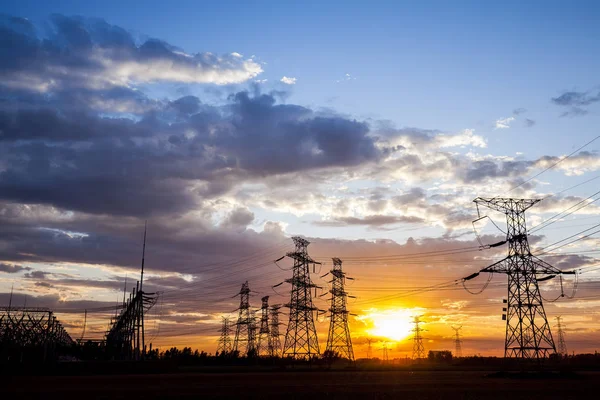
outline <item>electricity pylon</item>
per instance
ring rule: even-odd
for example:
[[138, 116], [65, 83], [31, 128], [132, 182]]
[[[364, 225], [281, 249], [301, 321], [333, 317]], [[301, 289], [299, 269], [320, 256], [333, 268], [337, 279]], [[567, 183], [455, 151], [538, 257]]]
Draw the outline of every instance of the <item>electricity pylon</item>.
[[238, 319], [236, 325], [236, 330], [233, 349], [239, 352], [240, 355], [244, 354], [247, 355], [254, 353], [255, 348], [254, 341], [254, 319], [250, 314], [250, 308], [249, 301], [250, 291], [248, 281], [246, 281], [242, 286], [239, 293], [240, 297], [240, 305], [238, 309]]
[[423, 339], [421, 335], [422, 330], [420, 327], [421, 320], [420, 322], [419, 316], [415, 316], [413, 320], [415, 326], [413, 329], [414, 334], [413, 339], [413, 353], [412, 358], [415, 360], [419, 360], [425, 358], [425, 351], [423, 343]]
[[292, 278], [284, 281], [292, 285], [290, 302], [285, 306], [290, 308], [289, 318], [283, 350], [283, 356], [295, 358], [309, 359], [319, 355], [320, 351], [318, 341], [314, 320], [314, 311], [318, 309], [313, 306], [311, 293], [311, 289], [317, 287], [310, 278], [309, 264], [320, 264], [308, 256], [307, 247], [310, 242], [300, 237], [293, 237], [295, 248], [295, 252], [288, 252], [286, 256], [292, 258], [294, 261]]
[[383, 356], [382, 360], [385, 362], [389, 361], [389, 355], [387, 346], [387, 342], [385, 342], [383, 343], [382, 352], [383, 353], [382, 356]]
[[565, 341], [564, 333], [563, 328], [561, 322], [562, 317], [561, 316], [557, 316], [556, 318], [557, 322], [558, 340], [558, 348], [557, 350], [558, 354], [562, 355], [563, 356], [567, 356], [567, 349]]
[[367, 350], [367, 359], [371, 359], [372, 357], [372, 345], [371, 347], [372, 340], [371, 338], [367, 338], [368, 347]]
[[355, 361], [348, 323], [348, 312], [346, 308], [346, 299], [348, 295], [344, 290], [346, 275], [342, 270], [342, 261], [338, 258], [333, 258], [333, 269], [329, 272], [333, 277], [331, 281], [331, 292], [330, 323], [329, 332], [326, 350], [332, 354], [338, 353], [351, 361]]
[[[508, 242], [509, 247], [507, 257], [481, 270], [480, 272], [501, 273], [508, 275], [508, 295], [506, 320], [505, 357], [512, 357], [524, 359], [541, 359], [556, 351], [554, 342], [543, 305], [538, 283], [538, 275], [546, 275], [545, 279], [549, 279], [559, 274], [575, 273], [573, 272], [563, 272], [531, 254], [527, 236], [527, 230], [525, 216], [525, 211], [541, 200], [537, 199], [487, 198], [475, 198], [479, 215], [479, 204], [505, 214], [507, 218], [507, 237], [505, 242], [498, 243], [493, 247]], [[479, 275], [474, 273], [469, 279]]]
[[460, 338], [460, 334], [459, 332], [462, 327], [463, 326], [458, 326], [460, 327], [452, 327], [452, 328], [455, 332], [455, 356], [458, 357], [462, 357], [462, 341]]
[[261, 312], [261, 321], [259, 330], [257, 351], [257, 355], [271, 355], [272, 343], [271, 344], [272, 338], [270, 334], [269, 317], [269, 303], [268, 305], [269, 296], [265, 296], [260, 300], [262, 301]]
[[230, 321], [230, 317], [222, 317], [222, 321], [221, 332], [217, 348], [217, 354], [229, 354], [232, 350], [231, 336]]
[[269, 331], [270, 338], [268, 352], [269, 356], [274, 357], [279, 357], [281, 354], [281, 343], [279, 331], [279, 317], [281, 305], [272, 305], [269, 312], [270, 316], [270, 333]]

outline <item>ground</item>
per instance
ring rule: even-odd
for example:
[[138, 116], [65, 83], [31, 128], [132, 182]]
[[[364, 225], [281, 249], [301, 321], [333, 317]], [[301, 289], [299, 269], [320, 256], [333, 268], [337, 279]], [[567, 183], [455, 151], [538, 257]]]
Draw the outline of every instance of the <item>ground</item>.
[[277, 372], [203, 373], [187, 373], [131, 375], [71, 376], [35, 376], [9, 377], [4, 386], [4, 391], [20, 399], [40, 398], [73, 399], [122, 399], [209, 398], [302, 399], [313, 400], [318, 398], [337, 399], [448, 399], [571, 399], [594, 398], [598, 388], [599, 373], [579, 373], [570, 377], [538, 378], [533, 379], [488, 377], [486, 372], [434, 371], [326, 371], [293, 372]]

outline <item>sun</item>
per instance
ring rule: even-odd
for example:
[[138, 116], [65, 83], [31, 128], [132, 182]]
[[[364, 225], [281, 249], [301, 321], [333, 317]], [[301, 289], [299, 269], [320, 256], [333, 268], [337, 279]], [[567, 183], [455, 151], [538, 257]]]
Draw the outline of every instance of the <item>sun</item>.
[[399, 309], [397, 310], [373, 311], [363, 316], [363, 320], [373, 328], [367, 330], [368, 335], [387, 338], [394, 341], [400, 341], [410, 335], [412, 331], [412, 311], [405, 309]]

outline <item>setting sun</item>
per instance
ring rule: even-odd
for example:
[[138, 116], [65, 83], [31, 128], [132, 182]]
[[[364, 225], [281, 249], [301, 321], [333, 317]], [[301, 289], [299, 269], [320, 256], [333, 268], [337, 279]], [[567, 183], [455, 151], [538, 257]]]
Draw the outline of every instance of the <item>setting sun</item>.
[[378, 337], [383, 337], [395, 341], [400, 341], [410, 335], [412, 331], [412, 315], [414, 314], [414, 310], [404, 309], [396, 309], [394, 310], [387, 310], [383, 311], [373, 310], [367, 314], [360, 318], [368, 327], [367, 332], [370, 335]]

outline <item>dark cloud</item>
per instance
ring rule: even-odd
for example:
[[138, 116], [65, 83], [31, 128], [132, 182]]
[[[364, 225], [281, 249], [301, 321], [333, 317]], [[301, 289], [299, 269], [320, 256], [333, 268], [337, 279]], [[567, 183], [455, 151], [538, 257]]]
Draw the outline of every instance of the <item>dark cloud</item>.
[[21, 266], [21, 265], [0, 263], [0, 272], [9, 273], [9, 274], [16, 273], [23, 271], [27, 271], [32, 269], [29, 267], [25, 267]]
[[219, 56], [210, 53], [186, 54], [174, 46], [156, 39], [149, 39], [138, 46], [130, 33], [117, 26], [111, 25], [103, 20], [53, 15], [45, 26], [45, 37], [37, 36], [35, 27], [28, 20], [8, 17], [0, 20], [0, 85], [10, 88], [44, 92], [57, 89], [72, 88], [104, 89], [116, 86], [126, 86], [132, 83], [166, 81], [193, 83], [215, 83], [220, 84], [244, 82], [262, 72], [260, 65], [252, 60], [245, 60], [237, 53]]
[[518, 109], [514, 109], [513, 112], [514, 115], [518, 115], [523, 114], [527, 112], [527, 109], [523, 108], [516, 108]]
[[485, 160], [481, 161], [476, 161], [464, 172], [463, 181], [470, 183], [477, 183], [489, 178], [508, 177], [516, 177], [524, 175], [533, 164], [533, 162], [527, 161], [507, 161], [497, 162], [493, 160]]
[[529, 127], [533, 127], [536, 123], [537, 122], [531, 119], [527, 118], [524, 121], [524, 125], [529, 128]]
[[569, 110], [561, 114], [561, 117], [571, 116], [571, 117], [587, 115], [589, 111], [583, 107], [587, 106], [600, 101], [600, 92], [595, 94], [588, 92], [581, 92], [572, 91], [563, 93], [561, 96], [550, 99], [556, 105], [569, 108]]
[[43, 279], [47, 277], [47, 276], [51, 274], [45, 271], [36, 270], [25, 274], [24, 276], [25, 278], [34, 279]]

